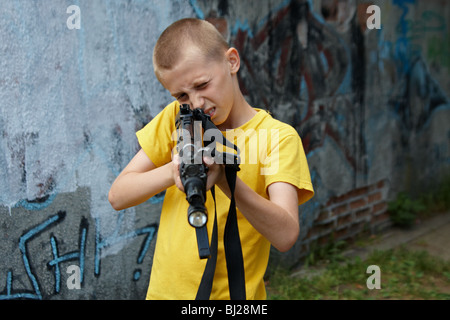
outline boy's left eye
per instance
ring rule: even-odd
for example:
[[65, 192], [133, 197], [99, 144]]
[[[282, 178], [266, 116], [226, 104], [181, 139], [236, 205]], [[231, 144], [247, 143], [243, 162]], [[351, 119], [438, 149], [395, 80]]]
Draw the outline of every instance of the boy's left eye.
[[202, 83], [196, 86], [196, 89], [201, 89], [205, 88], [208, 84], [210, 82], [206, 82]]
[[176, 99], [180, 101], [184, 100], [187, 96], [186, 94], [182, 94], [176, 97]]

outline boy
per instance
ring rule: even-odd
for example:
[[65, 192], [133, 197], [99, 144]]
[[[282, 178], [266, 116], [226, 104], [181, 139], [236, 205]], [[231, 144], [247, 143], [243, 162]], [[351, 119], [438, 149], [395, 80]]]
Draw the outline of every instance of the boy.
[[[191, 109], [200, 108], [211, 117], [212, 122], [227, 136], [233, 135], [243, 155], [236, 180], [235, 195], [238, 225], [244, 263], [246, 299], [266, 299], [263, 277], [267, 266], [271, 244], [280, 251], [288, 251], [297, 240], [299, 231], [298, 206], [311, 198], [314, 193], [304, 152], [300, 138], [293, 128], [272, 118], [267, 112], [250, 107], [239, 88], [237, 75], [240, 65], [240, 58], [236, 49], [229, 46], [213, 25], [203, 20], [189, 18], [175, 22], [162, 33], [154, 49], [153, 58], [154, 70], [158, 79], [176, 100], [164, 108], [150, 123], [137, 133], [141, 149], [124, 169], [114, 182], [109, 193], [109, 200], [115, 210], [120, 210], [142, 203], [161, 191], [166, 190], [160, 221], [147, 299], [195, 299], [207, 259], [199, 259], [195, 231], [187, 222], [187, 211], [188, 205], [179, 174], [179, 157], [171, 157], [177, 142], [171, 137], [176, 130], [175, 119], [181, 104], [189, 104]], [[217, 260], [210, 299], [230, 299], [223, 240], [224, 230], [230, 204], [230, 192], [225, 176], [224, 165], [215, 163], [209, 158], [203, 158], [207, 168], [207, 190], [214, 186], [217, 210], [218, 239]], [[209, 216], [207, 227], [210, 240], [214, 221], [214, 200], [208, 191], [206, 205]], [[258, 161], [250, 161], [256, 153]], [[256, 145], [254, 137], [260, 138]]]

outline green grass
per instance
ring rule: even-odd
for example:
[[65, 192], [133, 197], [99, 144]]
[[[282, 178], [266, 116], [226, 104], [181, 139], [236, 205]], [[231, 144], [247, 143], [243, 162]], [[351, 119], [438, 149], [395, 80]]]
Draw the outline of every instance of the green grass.
[[442, 178], [440, 183], [436, 186], [426, 189], [426, 191], [418, 195], [414, 196], [405, 192], [401, 192], [397, 194], [396, 198], [388, 203], [388, 210], [393, 224], [400, 227], [409, 227], [413, 225], [417, 219], [425, 219], [437, 213], [448, 211], [450, 208], [450, 175], [448, 174]]
[[[331, 259], [319, 268], [312, 266], [306, 268], [312, 273], [305, 272], [302, 276], [293, 276], [285, 270], [276, 270], [268, 278], [268, 300], [313, 300], [322, 299], [329, 300], [364, 299], [450, 299], [450, 263], [429, 255], [426, 251], [407, 250], [404, 246], [393, 250], [375, 251], [364, 261], [357, 257], [341, 261], [336, 261], [342, 259]], [[381, 289], [368, 289], [366, 283], [371, 274], [366, 272], [369, 265], [376, 265], [380, 267], [381, 273]], [[317, 275], [317, 270], [321, 271]]]
[[[336, 242], [331, 240], [328, 245], [317, 247], [313, 246], [309, 255], [304, 261], [301, 276], [292, 276], [290, 271], [279, 269], [271, 272], [266, 279], [267, 285], [268, 299], [299, 300], [306, 300], [325, 299], [330, 300], [353, 299], [450, 299], [450, 261], [446, 261], [430, 255], [427, 251], [408, 250], [405, 246], [394, 249], [382, 251], [374, 251], [363, 262], [360, 257], [350, 258], [344, 257], [342, 253], [347, 245], [344, 241]], [[415, 197], [405, 193], [400, 193], [396, 199], [389, 204], [389, 210], [394, 223], [401, 226], [411, 226], [418, 219], [426, 219], [436, 214], [450, 210], [450, 175], [446, 175], [437, 187]], [[368, 289], [366, 283], [371, 274], [366, 272], [369, 265], [378, 265], [381, 271], [381, 289]], [[356, 240], [363, 246], [371, 241], [371, 237], [365, 237]]]

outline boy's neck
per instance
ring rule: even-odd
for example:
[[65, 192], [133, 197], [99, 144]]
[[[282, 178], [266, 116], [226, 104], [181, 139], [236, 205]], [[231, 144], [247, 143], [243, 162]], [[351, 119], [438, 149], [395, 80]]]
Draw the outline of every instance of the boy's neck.
[[236, 96], [235, 102], [226, 121], [223, 123], [217, 126], [219, 130], [224, 131], [237, 128], [241, 126], [253, 118], [254, 115], [256, 115], [257, 111], [249, 105], [240, 91]]

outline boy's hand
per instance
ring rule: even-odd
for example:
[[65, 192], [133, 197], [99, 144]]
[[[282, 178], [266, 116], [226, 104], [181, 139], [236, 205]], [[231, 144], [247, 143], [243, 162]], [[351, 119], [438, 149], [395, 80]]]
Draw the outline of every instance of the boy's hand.
[[181, 160], [180, 162], [180, 157], [178, 154], [174, 154], [172, 158], [172, 162], [173, 166], [172, 167], [172, 174], [175, 185], [182, 191], [185, 192], [184, 187], [181, 181], [180, 172], [180, 166]]
[[[211, 189], [213, 185], [222, 183], [224, 181], [226, 185], [226, 180], [224, 166], [220, 164], [216, 164], [212, 158], [207, 156], [203, 157], [203, 163], [208, 167], [206, 191]], [[182, 191], [185, 192], [183, 185], [181, 181], [180, 172], [180, 166], [181, 162], [179, 154], [175, 154], [172, 159], [172, 174], [175, 185]]]
[[216, 184], [220, 186], [224, 181], [226, 185], [226, 179], [224, 165], [222, 164], [216, 164], [212, 158], [210, 157], [205, 156], [204, 158], [203, 156], [203, 163], [208, 167], [207, 178], [207, 187], [206, 185], [207, 190], [209, 190]]

